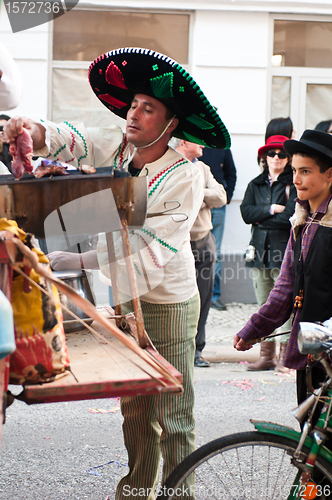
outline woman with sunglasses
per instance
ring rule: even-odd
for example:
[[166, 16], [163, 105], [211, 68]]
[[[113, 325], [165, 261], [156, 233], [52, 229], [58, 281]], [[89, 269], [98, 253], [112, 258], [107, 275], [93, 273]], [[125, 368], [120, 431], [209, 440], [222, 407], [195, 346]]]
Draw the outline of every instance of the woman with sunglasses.
[[[266, 139], [265, 145], [258, 149], [258, 153], [264, 171], [249, 183], [240, 207], [242, 217], [245, 223], [252, 225], [251, 239], [250, 244], [255, 248], [252, 252], [252, 261], [247, 257], [245, 266], [251, 268], [250, 274], [252, 278], [257, 302], [259, 306], [265, 303], [280, 272], [280, 268], [290, 232], [290, 225], [289, 218], [294, 214], [296, 191], [292, 181], [291, 159], [283, 148], [283, 144], [289, 137], [278, 135], [274, 135]], [[278, 365], [276, 357], [276, 340], [272, 339], [261, 343], [260, 358], [254, 363], [248, 366], [248, 370], [265, 370], [278, 368], [278, 371], [289, 371], [282, 364], [287, 344], [288, 337], [282, 335]], [[279, 331], [286, 331], [290, 330], [291, 325], [288, 321]]]

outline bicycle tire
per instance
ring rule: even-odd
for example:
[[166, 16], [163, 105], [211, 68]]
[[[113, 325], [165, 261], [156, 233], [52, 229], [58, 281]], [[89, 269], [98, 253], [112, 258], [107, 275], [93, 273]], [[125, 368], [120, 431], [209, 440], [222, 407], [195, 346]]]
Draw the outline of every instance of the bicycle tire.
[[[213, 441], [196, 450], [178, 465], [167, 479], [158, 496], [158, 500], [200, 499], [219, 500], [223, 499], [232, 500], [286, 500], [290, 493], [292, 484], [299, 470], [291, 461], [298, 442], [281, 436], [273, 435], [252, 431], [226, 436]], [[332, 498], [332, 464], [322, 457], [318, 456], [313, 474], [323, 496], [316, 496], [322, 499]], [[193, 471], [195, 475], [195, 494], [186, 496], [190, 491], [183, 486], [183, 482]], [[304, 446], [299, 460], [304, 461], [310, 450]]]

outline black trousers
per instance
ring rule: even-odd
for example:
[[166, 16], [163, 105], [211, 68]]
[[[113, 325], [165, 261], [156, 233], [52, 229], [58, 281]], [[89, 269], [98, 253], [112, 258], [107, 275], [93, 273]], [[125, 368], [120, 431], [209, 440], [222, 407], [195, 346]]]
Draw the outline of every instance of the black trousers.
[[196, 337], [196, 351], [200, 352], [204, 349], [206, 342], [206, 336], [205, 327], [211, 303], [213, 292], [214, 279], [216, 259], [216, 250], [215, 239], [212, 233], [210, 231], [203, 239], [196, 241], [191, 241], [191, 247], [195, 259], [196, 277], [201, 301], [199, 322]]

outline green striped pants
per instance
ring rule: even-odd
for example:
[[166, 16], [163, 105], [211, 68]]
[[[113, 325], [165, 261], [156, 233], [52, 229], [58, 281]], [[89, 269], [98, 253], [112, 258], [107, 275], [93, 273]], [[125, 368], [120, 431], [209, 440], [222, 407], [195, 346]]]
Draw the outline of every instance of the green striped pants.
[[[146, 330], [157, 350], [167, 360], [183, 375], [183, 385], [184, 391], [182, 395], [164, 394], [147, 396], [125, 397], [121, 398], [121, 410], [124, 418], [123, 427], [124, 439], [128, 454], [129, 473], [121, 479], [117, 487], [116, 500], [144, 498], [146, 500], [153, 500], [155, 496], [154, 491], [157, 486], [161, 453], [163, 458], [162, 484], [177, 465], [189, 454], [195, 450], [195, 433], [193, 373], [194, 367], [195, 341], [200, 307], [198, 294], [188, 301], [174, 304], [155, 304], [142, 302], [142, 308]], [[188, 489], [193, 479], [193, 474], [187, 484]]]

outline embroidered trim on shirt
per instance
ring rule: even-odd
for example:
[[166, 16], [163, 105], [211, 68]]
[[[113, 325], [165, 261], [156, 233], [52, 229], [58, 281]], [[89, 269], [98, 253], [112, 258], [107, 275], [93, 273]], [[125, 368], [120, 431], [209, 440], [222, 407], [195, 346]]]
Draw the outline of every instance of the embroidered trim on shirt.
[[75, 144], [76, 142], [76, 138], [74, 134], [70, 131], [70, 134], [72, 138], [72, 142], [70, 146], [70, 151], [73, 155], [73, 157], [69, 160], [67, 160], [67, 163], [71, 162], [75, 160], [74, 151]]
[[157, 258], [153, 252], [149, 245], [147, 245], [147, 248], [154, 265], [159, 269], [162, 269], [163, 265], [162, 267], [158, 262]]
[[79, 157], [77, 161], [78, 161], [78, 166], [80, 166], [81, 160], [82, 160], [87, 157], [88, 153], [88, 148], [85, 140], [82, 134], [72, 125], [69, 122], [65, 121], [64, 123], [75, 132], [76, 132], [78, 136], [82, 139], [84, 147], [85, 154]]
[[[123, 166], [124, 162], [123, 158], [124, 154], [124, 150], [127, 145], [128, 141], [126, 136], [124, 136], [124, 138], [122, 142], [119, 146], [118, 151], [115, 157], [114, 161], [113, 166], [115, 169], [120, 168], [120, 170]], [[119, 166], [117, 166], [117, 159], [120, 154]], [[127, 161], [127, 160], [128, 159], [124, 160]]]
[[141, 231], [160, 243], [161, 245], [175, 253], [177, 253], [178, 250], [175, 248], [171, 246], [163, 240], [159, 238], [158, 238], [152, 233], [143, 227], [144, 228], [139, 229], [139, 231]]
[[184, 164], [189, 163], [188, 160], [184, 160], [182, 157], [180, 160], [178, 160], [173, 164], [169, 166], [169, 167], [162, 171], [153, 178], [151, 180], [149, 183], [148, 188], [152, 188], [148, 193], [148, 197], [150, 197], [157, 188], [160, 183], [164, 180], [167, 175], [180, 166]]
[[[59, 153], [68, 146], [65, 144], [63, 146], [59, 148], [53, 156], [58, 160], [60, 159], [58, 158], [56, 158]], [[49, 154], [48, 156], [50, 156]]]
[[138, 267], [136, 263], [134, 261], [134, 266], [136, 271], [138, 275], [141, 275], [141, 272], [140, 272]]
[[154, 265], [159, 269], [162, 269], [163, 265], [162, 267], [158, 262], [158, 260], [154, 253], [150, 247], [146, 242], [142, 235], [138, 234], [143, 241], [149, 253]]

